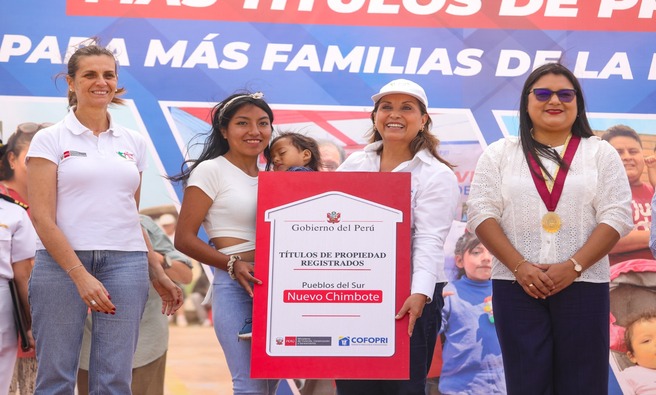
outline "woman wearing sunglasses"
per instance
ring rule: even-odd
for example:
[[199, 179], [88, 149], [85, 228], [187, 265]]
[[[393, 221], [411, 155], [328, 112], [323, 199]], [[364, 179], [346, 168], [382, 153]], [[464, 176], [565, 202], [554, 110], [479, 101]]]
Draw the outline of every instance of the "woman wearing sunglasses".
[[520, 102], [519, 138], [506, 138], [490, 145], [479, 159], [468, 200], [468, 226], [494, 255], [492, 274], [493, 284], [495, 324], [502, 352], [508, 394], [608, 394], [609, 311], [609, 263], [607, 254], [616, 242], [632, 228], [630, 205], [631, 193], [621, 161], [614, 147], [594, 136], [586, 116], [584, 100], [580, 84], [571, 71], [559, 64], [551, 63], [539, 67], [530, 74], [523, 87]]

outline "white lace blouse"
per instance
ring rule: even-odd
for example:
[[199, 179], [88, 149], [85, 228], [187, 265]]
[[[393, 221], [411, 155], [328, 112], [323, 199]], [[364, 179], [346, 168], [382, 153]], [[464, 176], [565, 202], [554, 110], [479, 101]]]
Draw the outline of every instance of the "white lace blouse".
[[[468, 208], [468, 230], [473, 231], [486, 219], [495, 218], [512, 244], [528, 261], [547, 264], [563, 262], [572, 256], [585, 242], [598, 224], [604, 223], [614, 228], [622, 237], [634, 227], [631, 215], [631, 192], [623, 165], [615, 149], [606, 142], [596, 137], [583, 138], [572, 161], [556, 211], [563, 224], [557, 233], [549, 233], [541, 228], [541, 219], [547, 210], [539, 195], [532, 178], [518, 138], [508, 137], [491, 144], [480, 157], [474, 175], [467, 204]], [[609, 257], [605, 257], [583, 272], [577, 280], [598, 283], [609, 282]], [[492, 279], [515, 280], [512, 272], [494, 257]], [[556, 164], [548, 160], [542, 160], [552, 175]]]

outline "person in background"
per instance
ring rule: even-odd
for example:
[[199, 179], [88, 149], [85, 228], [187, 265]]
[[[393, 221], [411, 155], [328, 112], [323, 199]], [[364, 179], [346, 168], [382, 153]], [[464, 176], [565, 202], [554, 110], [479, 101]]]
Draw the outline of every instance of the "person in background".
[[655, 146], [651, 155], [645, 157], [645, 164], [647, 168], [647, 172], [649, 183], [652, 187], [652, 188], [656, 188], [656, 146]]
[[[260, 155], [268, 148], [273, 128], [273, 111], [263, 99], [263, 93], [234, 93], [215, 106], [211, 112], [212, 127], [199, 158], [185, 163], [191, 164], [178, 175], [169, 178], [173, 181], [183, 183], [185, 189], [178, 221], [175, 243], [177, 249], [191, 258], [215, 268], [212, 289], [212, 310], [214, 327], [232, 376], [234, 394], [275, 394], [280, 380], [259, 380], [250, 378], [251, 356], [251, 342], [239, 340], [238, 334], [246, 319], [252, 315], [253, 299], [253, 286], [261, 285], [261, 280], [253, 278], [258, 177], [259, 172], [258, 161]], [[210, 240], [210, 245], [199, 238], [198, 234], [201, 224]]]
[[[19, 202], [29, 206], [27, 199], [27, 174], [25, 158], [28, 148], [35, 133], [44, 128], [52, 125], [52, 123], [42, 123], [26, 122], [18, 125], [16, 130], [9, 138], [6, 145], [0, 148], [0, 193], [10, 196]], [[17, 360], [9, 391], [11, 395], [18, 394], [31, 395], [34, 391], [37, 367], [37, 363], [34, 349], [25, 352], [19, 347]], [[34, 261], [30, 260], [30, 272]]]
[[439, 383], [439, 390], [442, 395], [471, 394], [494, 394], [505, 395], [506, 390], [501, 353], [495, 329], [492, 305], [492, 282], [490, 282], [492, 257], [487, 249], [473, 233], [466, 232], [457, 241], [454, 254], [460, 278], [446, 286], [444, 290], [445, 302], [442, 312], [442, 330], [445, 340], [443, 350], [443, 366]]
[[194, 284], [191, 293], [189, 297], [193, 305], [196, 312], [196, 316], [200, 325], [206, 327], [212, 326], [212, 322], [210, 318], [211, 309], [208, 305], [203, 303], [211, 285], [207, 276], [203, 268], [201, 266], [199, 275]]
[[616, 242], [631, 229], [630, 190], [620, 158], [612, 146], [594, 135], [586, 117], [584, 97], [580, 83], [570, 70], [558, 63], [548, 63], [533, 70], [527, 78], [521, 92], [519, 114], [519, 138], [508, 137], [489, 145], [478, 160], [468, 199], [468, 230], [473, 231], [492, 254], [493, 307], [496, 330], [501, 348], [508, 395], [541, 394], [608, 394], [609, 362], [609, 293], [610, 271], [607, 254]]
[[[36, 246], [36, 234], [26, 211], [26, 206], [21, 204], [16, 199], [4, 194], [0, 194], [0, 340], [0, 395], [8, 394], [16, 360], [18, 345], [17, 329], [14, 320], [14, 309], [9, 282], [13, 281], [26, 317], [29, 317], [28, 282]], [[34, 342], [30, 335], [28, 318], [28, 333], [27, 340], [33, 350]]]
[[372, 96], [374, 108], [371, 114], [373, 129], [367, 146], [361, 151], [351, 154], [337, 171], [384, 172], [411, 172], [412, 203], [411, 220], [411, 266], [412, 274], [410, 294], [394, 319], [410, 318], [407, 333], [410, 338], [410, 380], [336, 380], [339, 395], [366, 394], [389, 394], [424, 395], [427, 375], [430, 367], [440, 325], [443, 302], [442, 290], [446, 282], [444, 270], [444, 241], [455, 217], [460, 194], [456, 177], [451, 165], [438, 154], [439, 139], [431, 133], [432, 121], [427, 111], [428, 101], [424, 89], [414, 82], [404, 79], [397, 79], [383, 86], [378, 93]]
[[115, 123], [107, 110], [110, 104], [123, 102], [119, 97], [125, 90], [118, 86], [118, 67], [113, 53], [93, 41], [87, 45], [78, 47], [69, 58], [66, 76], [69, 111], [63, 120], [39, 132], [33, 139], [26, 156], [32, 220], [40, 240], [29, 285], [29, 292], [38, 365], [35, 394], [74, 393], [84, 325], [88, 309], [92, 310], [94, 324], [92, 330], [89, 387], [91, 393], [130, 394], [133, 355], [136, 349], [139, 325], [148, 295], [149, 275], [163, 302], [162, 313], [171, 314], [181, 306], [183, 292], [169, 278], [160, 265], [149, 264], [145, 239], [139, 221], [138, 209], [142, 174], [147, 160], [146, 141], [141, 135]]
[[163, 230], [169, 239], [174, 243], [175, 232], [176, 230], [177, 220], [175, 216], [169, 213], [165, 213], [158, 218], [157, 223]]
[[2, 193], [7, 194], [21, 202], [27, 204], [27, 170], [25, 162], [25, 157], [31, 142], [36, 133], [42, 129], [54, 125], [51, 123], [42, 123], [26, 122], [18, 125], [16, 130], [9, 138], [6, 145], [0, 148], [1, 157], [0, 164], [0, 185], [3, 189]]
[[346, 158], [346, 155], [343, 147], [330, 140], [319, 140], [318, 142], [320, 157], [321, 155], [321, 165], [318, 171], [328, 171], [326, 172], [334, 171], [343, 163]]
[[649, 184], [642, 182], [641, 177], [645, 167], [645, 159], [641, 139], [635, 130], [625, 125], [616, 125], [608, 129], [601, 138], [608, 141], [617, 151], [622, 161], [631, 189], [632, 199], [631, 204], [633, 212], [633, 220], [634, 226], [629, 234], [621, 238], [613, 248], [609, 255], [611, 265], [624, 261], [634, 259], [654, 259], [649, 249], [650, 230], [652, 218], [651, 201], [654, 194], [654, 187]]
[[[131, 388], [133, 394], [164, 395], [165, 370], [169, 336], [168, 322], [167, 317], [161, 314], [162, 302], [156, 291], [151, 284], [145, 309], [140, 323], [138, 341], [133, 363]], [[172, 242], [164, 232], [149, 216], [140, 215], [141, 226], [147, 235], [148, 259], [161, 266], [170, 279], [179, 284], [189, 284], [192, 279], [191, 263], [189, 259], [175, 249]], [[91, 338], [92, 318], [90, 314], [86, 321], [77, 380], [78, 386], [78, 395], [89, 395], [88, 380], [89, 359]]]
[[[157, 223], [164, 232], [171, 242], [174, 243], [176, 227], [177, 225], [177, 218], [173, 214], [165, 213], [160, 216], [157, 220]], [[186, 318], [186, 313], [184, 308], [180, 308], [171, 316], [169, 316], [169, 323], [174, 322], [176, 326], [183, 327], [188, 327], [188, 322]], [[186, 300], [187, 297], [185, 289], [183, 287], [183, 298]], [[174, 278], [173, 280], [177, 282]], [[184, 301], [183, 304], [184, 307]]]
[[651, 311], [640, 315], [627, 325], [625, 333], [625, 342], [627, 349], [627, 356], [635, 365], [624, 369], [621, 374], [623, 379], [628, 383], [632, 391], [630, 394], [641, 395], [647, 395], [656, 393], [656, 311]]

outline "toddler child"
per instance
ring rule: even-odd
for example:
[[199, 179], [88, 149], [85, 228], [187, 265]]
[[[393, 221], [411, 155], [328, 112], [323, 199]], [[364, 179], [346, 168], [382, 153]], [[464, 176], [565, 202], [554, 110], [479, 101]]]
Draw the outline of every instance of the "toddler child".
[[[270, 150], [265, 150], [264, 154], [267, 161], [266, 170], [281, 171], [318, 171], [321, 163], [319, 150], [317, 142], [313, 138], [294, 132], [282, 132], [270, 142]], [[252, 318], [247, 318], [243, 326], [238, 335], [239, 339], [251, 339], [252, 335]]]
[[622, 376], [633, 392], [631, 394], [656, 394], [656, 311], [651, 311], [640, 315], [637, 319], [633, 320], [626, 328], [625, 335], [625, 341], [627, 348], [627, 357], [636, 365], [622, 370]]
[[321, 163], [319, 148], [315, 139], [295, 132], [283, 132], [273, 139], [270, 145], [270, 151], [265, 151], [265, 156], [267, 160], [266, 170], [281, 171], [318, 171]]

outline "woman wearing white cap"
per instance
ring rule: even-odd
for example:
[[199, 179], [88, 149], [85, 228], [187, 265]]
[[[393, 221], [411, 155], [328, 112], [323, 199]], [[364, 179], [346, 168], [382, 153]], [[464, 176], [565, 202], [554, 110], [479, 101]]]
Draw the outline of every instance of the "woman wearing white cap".
[[438, 154], [439, 140], [430, 132], [432, 122], [427, 110], [428, 101], [424, 89], [414, 82], [402, 78], [391, 82], [381, 88], [380, 92], [372, 96], [375, 105], [371, 115], [373, 126], [369, 144], [360, 152], [354, 153], [339, 167], [338, 171], [411, 172], [411, 227], [412, 249], [411, 253], [412, 275], [410, 294], [395, 318], [400, 319], [409, 316], [408, 334], [410, 338], [410, 380], [337, 380], [337, 387], [340, 395], [383, 393], [388, 394], [425, 394], [426, 376], [432, 359], [443, 304], [442, 289], [446, 282], [444, 270], [444, 242], [456, 213], [459, 197], [459, 190], [456, 177], [449, 163]]

